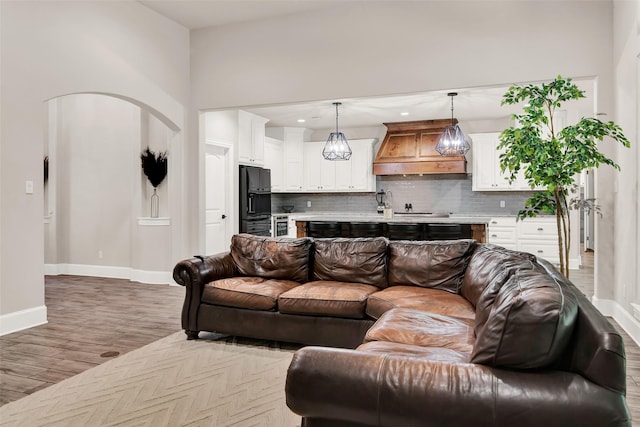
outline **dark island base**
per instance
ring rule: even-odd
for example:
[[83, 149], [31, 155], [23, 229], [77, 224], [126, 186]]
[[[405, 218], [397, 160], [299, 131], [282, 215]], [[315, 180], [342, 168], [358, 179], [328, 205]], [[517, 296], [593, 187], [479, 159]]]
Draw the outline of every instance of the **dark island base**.
[[391, 224], [384, 222], [374, 222], [360, 223], [333, 221], [296, 221], [297, 237], [374, 237], [383, 236], [395, 240], [440, 240], [473, 239], [481, 243], [486, 243], [486, 224], [428, 223], [410, 224]]

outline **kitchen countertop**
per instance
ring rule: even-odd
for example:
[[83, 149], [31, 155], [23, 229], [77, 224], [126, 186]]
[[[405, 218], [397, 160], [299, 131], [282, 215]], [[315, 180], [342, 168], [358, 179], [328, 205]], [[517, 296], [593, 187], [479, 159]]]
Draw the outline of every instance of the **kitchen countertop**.
[[461, 224], [488, 224], [491, 218], [501, 215], [478, 215], [450, 214], [449, 217], [433, 216], [422, 214], [394, 214], [392, 219], [385, 219], [382, 214], [373, 213], [351, 212], [313, 212], [295, 213], [286, 214], [289, 218], [298, 221], [326, 221], [349, 222], [374, 222], [397, 223], [438, 223]]

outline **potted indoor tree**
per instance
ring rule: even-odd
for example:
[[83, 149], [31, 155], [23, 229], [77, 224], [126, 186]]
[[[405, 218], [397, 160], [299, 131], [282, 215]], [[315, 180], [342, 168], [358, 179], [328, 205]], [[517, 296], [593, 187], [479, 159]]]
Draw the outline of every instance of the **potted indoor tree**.
[[502, 105], [512, 105], [524, 102], [523, 113], [513, 115], [514, 122], [518, 125], [505, 129], [501, 134], [498, 149], [505, 149], [499, 158], [502, 172], [508, 171], [508, 181], [513, 182], [521, 170], [531, 188], [540, 187], [545, 190], [534, 192], [525, 203], [525, 207], [518, 212], [518, 219], [536, 216], [541, 213], [554, 214], [557, 222], [560, 271], [567, 277], [569, 276], [568, 261], [570, 246], [570, 227], [569, 210], [570, 206], [583, 206], [578, 203], [571, 203], [568, 199], [575, 177], [584, 170], [606, 164], [619, 170], [619, 165], [599, 151], [597, 143], [607, 136], [627, 147], [630, 145], [621, 128], [612, 121], [603, 122], [595, 118], [582, 118], [574, 125], [570, 125], [560, 129], [554, 121], [554, 113], [564, 102], [584, 98], [584, 93], [570, 79], [559, 76], [549, 83], [511, 86], [503, 96]]
[[159, 197], [157, 193], [157, 188], [165, 178], [168, 170], [167, 157], [167, 152], [162, 152], [156, 154], [147, 147], [141, 154], [141, 164], [143, 172], [150, 182], [154, 189], [153, 195], [151, 197], [151, 217], [156, 219], [159, 215]]

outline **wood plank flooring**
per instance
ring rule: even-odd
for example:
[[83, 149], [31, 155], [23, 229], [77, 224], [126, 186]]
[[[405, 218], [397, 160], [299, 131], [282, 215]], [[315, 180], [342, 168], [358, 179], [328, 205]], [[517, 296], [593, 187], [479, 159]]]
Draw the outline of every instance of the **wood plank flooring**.
[[47, 276], [45, 282], [45, 301], [48, 311], [48, 324], [0, 337], [0, 405], [13, 401], [98, 365], [112, 358], [115, 352], [122, 354], [141, 347], [180, 330], [180, 315], [185, 289], [179, 286], [141, 284], [124, 280], [62, 275], [58, 276]]
[[[46, 280], [45, 295], [49, 319], [48, 324], [0, 337], [0, 405], [13, 401], [109, 360], [108, 352], [129, 352], [180, 330], [180, 315], [184, 293], [184, 288], [175, 286], [146, 285], [125, 280], [72, 276], [47, 276]], [[612, 320], [625, 339], [627, 362], [627, 401], [634, 420], [640, 420], [640, 347]], [[571, 280], [590, 298], [593, 293], [593, 253], [583, 253], [583, 269], [570, 271]]]

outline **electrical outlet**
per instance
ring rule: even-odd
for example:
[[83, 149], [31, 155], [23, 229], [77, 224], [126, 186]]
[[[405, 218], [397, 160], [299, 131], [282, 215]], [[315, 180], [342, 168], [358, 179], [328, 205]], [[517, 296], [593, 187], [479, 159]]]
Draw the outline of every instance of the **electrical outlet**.
[[98, 252], [98, 257], [99, 259], [103, 259], [103, 252], [104, 251], [100, 250]]
[[506, 205], [504, 200], [501, 200], [500, 203], [500, 208], [505, 208]]
[[311, 202], [309, 199], [306, 204], [309, 209], [311, 206]]
[[34, 188], [33, 181], [29, 180], [28, 180], [26, 181], [25, 182], [25, 193], [28, 194], [33, 194], [34, 192]]

